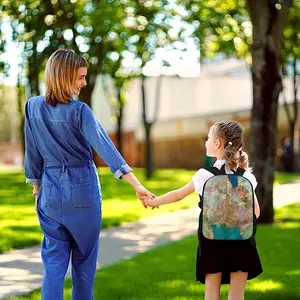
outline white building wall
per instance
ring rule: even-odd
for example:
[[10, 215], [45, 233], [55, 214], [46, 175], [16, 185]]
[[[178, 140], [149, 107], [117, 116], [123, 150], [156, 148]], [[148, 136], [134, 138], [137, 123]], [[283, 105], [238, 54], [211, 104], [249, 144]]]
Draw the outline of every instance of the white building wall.
[[[107, 132], [114, 132], [116, 127], [113, 121], [113, 109], [109, 102], [111, 100], [109, 99], [114, 93], [114, 91], [111, 80], [104, 78], [104, 79], [98, 76], [96, 80], [95, 86], [92, 94], [92, 98], [91, 105], [94, 113], [96, 117], [104, 128], [105, 128]], [[107, 86], [105, 89], [103, 86], [104, 82]]]
[[[252, 106], [252, 83], [251, 76], [247, 74], [229, 75], [220, 75], [213, 74], [190, 78], [163, 77], [161, 88], [161, 100], [159, 105], [158, 120], [153, 130], [153, 138], [174, 137], [195, 134], [199, 134], [199, 128], [205, 125], [199, 122], [199, 116], [207, 116], [211, 117], [216, 116], [216, 120], [228, 118], [234, 113], [238, 113], [245, 115], [246, 110], [248, 117]], [[124, 116], [123, 125], [124, 131], [136, 131], [138, 140], [143, 138], [142, 112], [141, 87], [141, 83], [140, 79], [136, 79], [131, 82], [127, 92], [127, 103], [124, 109]], [[115, 131], [116, 126], [112, 121], [113, 113], [108, 101], [103, 88], [103, 81], [98, 78], [97, 82], [93, 95], [92, 107], [97, 117], [107, 131], [111, 132]], [[146, 84], [147, 106], [147, 116], [150, 121], [153, 119], [156, 95], [158, 77], [152, 77], [147, 79]], [[290, 78], [284, 80], [288, 102], [292, 102], [292, 82]], [[110, 81], [109, 93], [113, 96], [113, 89]], [[280, 111], [280, 116], [284, 118], [283, 113]]]

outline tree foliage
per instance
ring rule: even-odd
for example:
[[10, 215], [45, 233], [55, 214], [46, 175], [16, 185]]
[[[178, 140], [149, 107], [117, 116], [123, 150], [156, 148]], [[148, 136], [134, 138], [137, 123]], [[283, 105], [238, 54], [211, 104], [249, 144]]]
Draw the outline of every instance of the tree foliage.
[[[30, 0], [20, 0], [12, 1], [4, 0], [4, 10], [9, 19], [14, 30], [13, 39], [24, 47], [23, 55], [24, 63], [27, 67], [27, 74], [32, 96], [39, 93], [40, 80], [46, 61], [50, 54], [60, 47], [71, 48], [86, 58], [89, 62], [88, 85], [82, 92], [81, 99], [89, 104], [97, 75], [102, 72], [104, 63], [113, 56], [119, 55], [125, 51], [129, 53], [135, 52], [140, 47], [139, 38], [148, 37], [143, 46], [142, 60], [147, 62], [150, 52], [154, 52], [152, 39], [158, 39], [159, 32], [156, 28], [166, 26], [163, 22], [159, 25], [155, 25], [159, 12], [164, 9], [162, 1], [124, 0], [100, 0], [96, 1], [88, 0], [56, 0], [52, 1]], [[149, 29], [152, 33], [149, 38]]]

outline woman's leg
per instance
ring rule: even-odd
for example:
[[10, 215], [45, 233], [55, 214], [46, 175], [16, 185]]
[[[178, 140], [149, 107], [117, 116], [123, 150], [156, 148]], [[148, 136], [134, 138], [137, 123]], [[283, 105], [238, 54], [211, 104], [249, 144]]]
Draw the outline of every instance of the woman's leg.
[[42, 300], [63, 300], [64, 283], [65, 275], [67, 271], [70, 257], [70, 237], [68, 231], [58, 223], [44, 214], [40, 208], [38, 214], [41, 227], [44, 233], [44, 238], [41, 250], [41, 255], [44, 266], [44, 274], [42, 286]]
[[248, 276], [248, 273], [240, 271], [236, 272], [231, 272], [230, 275], [230, 288], [228, 296], [228, 300], [244, 300], [244, 293], [247, 280]]
[[90, 208], [78, 208], [76, 213], [74, 212], [67, 227], [71, 234], [73, 239], [71, 244], [72, 258], [72, 279], [73, 283], [72, 300], [94, 300], [93, 291], [96, 268], [99, 243], [99, 236], [101, 224], [101, 211], [96, 212], [94, 207]]
[[76, 244], [72, 246], [72, 279], [73, 283], [72, 300], [90, 300], [94, 299], [93, 292], [95, 275], [96, 273], [96, 267], [97, 259], [99, 244], [99, 240], [97, 239], [94, 244], [91, 250], [83, 256], [78, 248], [78, 245]]
[[221, 283], [222, 273], [220, 272], [221, 273], [207, 274], [206, 273], [205, 280], [205, 300], [220, 300], [220, 287]]
[[99, 244], [99, 237], [101, 225], [101, 196], [98, 184], [98, 178], [94, 168], [89, 168], [89, 176], [83, 179], [86, 184], [82, 184], [83, 180], [80, 184], [74, 184], [82, 175], [82, 173], [86, 173], [86, 169], [79, 168], [68, 172], [68, 179], [65, 184], [65, 190], [69, 191], [66, 198], [70, 201], [65, 202], [63, 207], [64, 211], [64, 222], [72, 237], [71, 247], [72, 255], [72, 300], [94, 300], [93, 291]]

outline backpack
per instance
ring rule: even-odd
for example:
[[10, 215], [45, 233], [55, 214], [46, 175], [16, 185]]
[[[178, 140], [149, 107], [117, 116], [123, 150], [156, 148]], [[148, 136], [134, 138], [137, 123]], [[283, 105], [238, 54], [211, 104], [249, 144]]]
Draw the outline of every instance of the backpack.
[[225, 163], [220, 170], [215, 167], [205, 169], [214, 174], [214, 175], [205, 182], [201, 199], [202, 203], [201, 222], [201, 232], [205, 238], [212, 240], [247, 240], [252, 238], [255, 234], [255, 220], [256, 222], [254, 211], [254, 193], [252, 185], [248, 179], [242, 176], [246, 170], [239, 168], [232, 174], [225, 174]]

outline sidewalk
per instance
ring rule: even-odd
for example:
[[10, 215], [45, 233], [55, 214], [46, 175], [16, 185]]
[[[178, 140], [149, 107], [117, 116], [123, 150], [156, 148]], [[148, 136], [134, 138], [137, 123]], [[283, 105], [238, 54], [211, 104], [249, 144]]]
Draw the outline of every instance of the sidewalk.
[[[192, 208], [178, 211], [140, 220], [136, 222], [128, 223], [119, 227], [111, 228], [102, 230], [100, 236], [100, 247], [97, 268], [111, 264], [123, 259], [128, 259], [139, 253], [147, 251], [157, 246], [162, 245], [178, 240], [196, 233], [198, 223], [199, 209], [197, 206]], [[34, 289], [40, 288], [43, 274], [43, 268], [40, 256], [40, 246], [36, 246], [20, 250], [16, 250], [0, 255], [0, 299], [15, 295], [27, 293]], [[295, 202], [300, 201], [300, 183], [280, 185], [274, 186], [274, 207], [278, 208]], [[70, 276], [70, 269], [67, 275]]]

